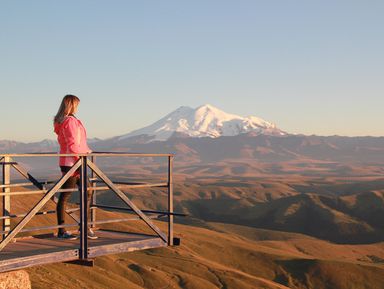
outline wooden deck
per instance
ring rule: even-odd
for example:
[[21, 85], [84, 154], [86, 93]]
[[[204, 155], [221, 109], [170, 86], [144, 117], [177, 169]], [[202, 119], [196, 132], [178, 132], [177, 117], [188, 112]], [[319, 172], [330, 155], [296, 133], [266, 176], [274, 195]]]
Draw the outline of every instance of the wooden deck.
[[[59, 262], [74, 261], [79, 259], [79, 240], [61, 240], [51, 235], [49, 236], [39, 236], [28, 238], [18, 239], [14, 242], [7, 245], [0, 253], [0, 272], [4, 272], [32, 266]], [[99, 256], [152, 248], [162, 247], [166, 247], [167, 243], [157, 236], [102, 230], [98, 230], [97, 234], [99, 238], [95, 240], [89, 240], [88, 257], [93, 258]]]

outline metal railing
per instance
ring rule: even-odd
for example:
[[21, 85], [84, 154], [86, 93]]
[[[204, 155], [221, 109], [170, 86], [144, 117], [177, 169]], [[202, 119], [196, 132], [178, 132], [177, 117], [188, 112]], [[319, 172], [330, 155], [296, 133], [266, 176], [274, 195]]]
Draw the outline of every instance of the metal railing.
[[[57, 213], [53, 210], [47, 211], [40, 211], [49, 200], [53, 199], [56, 193], [79, 191], [75, 189], [61, 189], [62, 185], [78, 170], [80, 174], [80, 184], [79, 188], [80, 196], [79, 207], [66, 210], [69, 215], [75, 220], [80, 232], [79, 259], [88, 260], [88, 226], [133, 220], [142, 220], [164, 242], [168, 245], [173, 245], [175, 241], [173, 232], [174, 216], [183, 214], [174, 213], [173, 206], [173, 154], [150, 154], [103, 152], [97, 152], [88, 154], [68, 154], [46, 153], [16, 154], [0, 154], [0, 164], [2, 168], [2, 182], [0, 186], [1, 191], [0, 195], [2, 202], [2, 213], [0, 220], [2, 229], [0, 233], [1, 238], [0, 247], [0, 252], [20, 233], [47, 230], [54, 230], [60, 228], [72, 227], [75, 225], [67, 224], [41, 227], [25, 228], [34, 216]], [[167, 180], [159, 183], [142, 183], [114, 182], [95, 164], [98, 157], [114, 157], [167, 158]], [[67, 173], [63, 174], [59, 180], [52, 182], [40, 181], [29, 173], [16, 159], [22, 158], [67, 157], [77, 157], [77, 161]], [[126, 195], [121, 189], [134, 189], [137, 188], [167, 188], [168, 211], [140, 210]], [[11, 214], [11, 197], [23, 195], [39, 195], [43, 196], [27, 213], [17, 214]], [[97, 205], [95, 191], [110, 190], [116, 194], [128, 207]], [[96, 212], [97, 208], [106, 209], [128, 211], [135, 214], [135, 217], [104, 220], [96, 220]], [[167, 234], [161, 231], [151, 220], [157, 217], [168, 217], [168, 230]], [[27, 180], [27, 183], [11, 183], [11, 172], [12, 168]], [[87, 207], [87, 190], [94, 190], [91, 209], [90, 220], [88, 220]], [[33, 185], [36, 189], [27, 191], [12, 191], [11, 188]], [[22, 219], [11, 229], [11, 221], [14, 217]], [[88, 172], [91, 172], [91, 186], [88, 188]], [[80, 212], [80, 218], [76, 216], [75, 212]], [[105, 186], [96, 186], [101, 182]]]

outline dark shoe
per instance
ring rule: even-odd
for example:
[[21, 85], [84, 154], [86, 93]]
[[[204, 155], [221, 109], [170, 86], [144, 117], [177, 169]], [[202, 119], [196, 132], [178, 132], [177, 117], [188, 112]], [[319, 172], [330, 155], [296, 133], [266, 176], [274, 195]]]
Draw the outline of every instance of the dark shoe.
[[93, 230], [89, 228], [88, 231], [88, 239], [98, 239], [98, 237], [94, 232]]
[[58, 233], [58, 236], [56, 236], [60, 239], [67, 240], [75, 240], [79, 238], [79, 236], [78, 235], [74, 235], [67, 232], [63, 232], [65, 233]]

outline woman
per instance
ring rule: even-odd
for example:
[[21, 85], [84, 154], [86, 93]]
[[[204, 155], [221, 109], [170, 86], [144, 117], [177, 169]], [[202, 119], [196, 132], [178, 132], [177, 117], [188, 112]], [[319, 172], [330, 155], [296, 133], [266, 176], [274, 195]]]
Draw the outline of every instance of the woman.
[[[90, 153], [91, 151], [87, 144], [86, 131], [80, 120], [75, 117], [80, 100], [77, 96], [71, 95], [66, 95], [62, 101], [59, 109], [54, 119], [54, 130], [57, 135], [58, 142], [60, 146], [60, 154], [69, 154]], [[65, 218], [66, 204], [72, 192], [61, 192], [59, 198], [57, 205], [57, 216], [58, 224], [61, 225], [65, 223]], [[63, 175], [69, 171], [79, 158], [75, 156], [68, 157], [60, 157], [59, 164], [61, 171]], [[63, 184], [62, 189], [72, 189], [80, 185], [80, 175], [78, 170]], [[59, 228], [58, 233], [58, 238], [65, 239], [77, 239], [76, 235], [69, 234], [64, 228]], [[92, 191], [88, 191], [87, 211], [89, 216], [90, 207], [92, 196]], [[88, 230], [88, 238], [93, 239], [98, 238], [90, 228]]]

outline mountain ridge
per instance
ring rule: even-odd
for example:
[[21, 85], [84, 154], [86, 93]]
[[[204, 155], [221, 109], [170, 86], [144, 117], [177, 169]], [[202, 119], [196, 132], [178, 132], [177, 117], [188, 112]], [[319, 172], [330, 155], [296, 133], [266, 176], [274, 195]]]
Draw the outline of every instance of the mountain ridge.
[[194, 109], [187, 106], [182, 106], [150, 125], [123, 135], [119, 136], [117, 140], [123, 140], [131, 137], [143, 135], [153, 136], [148, 141], [166, 141], [175, 133], [181, 133], [190, 137], [207, 137], [216, 138], [222, 136], [232, 136], [253, 131], [259, 134], [282, 135], [287, 134], [276, 127], [276, 125], [254, 116], [243, 117], [233, 114], [227, 113], [209, 104], [205, 104]]
[[[332, 136], [326, 137], [316, 136], [294, 135], [276, 136], [249, 133], [232, 136], [224, 136], [216, 138], [205, 137], [193, 138], [175, 132], [167, 141], [148, 141], [151, 137], [143, 135], [120, 140], [117, 138], [88, 142], [93, 151], [117, 151], [149, 153], [172, 153], [176, 155], [179, 162], [187, 161], [190, 163], [227, 161], [232, 160], [253, 160], [261, 162], [276, 162], [299, 160], [337, 161], [343, 163], [356, 162], [375, 163], [384, 161], [384, 137], [346, 137]], [[58, 145], [55, 141], [26, 143], [0, 140], [0, 153], [53, 152], [58, 152]]]

